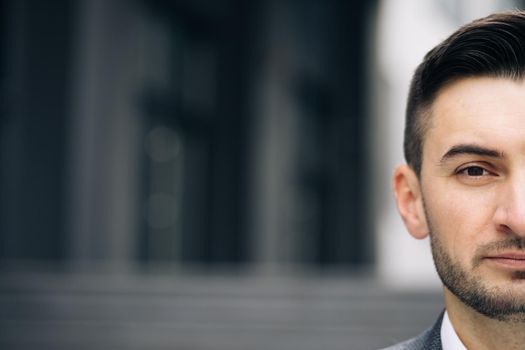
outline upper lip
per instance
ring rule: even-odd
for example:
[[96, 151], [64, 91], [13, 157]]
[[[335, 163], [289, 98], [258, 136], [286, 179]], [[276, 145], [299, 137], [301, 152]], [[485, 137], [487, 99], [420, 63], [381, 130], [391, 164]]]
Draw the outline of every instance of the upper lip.
[[491, 259], [500, 259], [519, 260], [525, 260], [525, 252], [519, 252], [521, 253], [515, 252], [510, 252], [506, 253], [502, 253], [492, 254], [486, 256], [486, 258]]

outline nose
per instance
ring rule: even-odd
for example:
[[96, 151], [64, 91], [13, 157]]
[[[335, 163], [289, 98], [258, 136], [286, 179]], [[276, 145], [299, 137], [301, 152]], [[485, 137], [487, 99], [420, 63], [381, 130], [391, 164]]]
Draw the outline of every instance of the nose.
[[520, 178], [509, 182], [507, 187], [499, 193], [498, 203], [499, 203], [495, 213], [495, 222], [499, 231], [525, 238], [525, 175]]

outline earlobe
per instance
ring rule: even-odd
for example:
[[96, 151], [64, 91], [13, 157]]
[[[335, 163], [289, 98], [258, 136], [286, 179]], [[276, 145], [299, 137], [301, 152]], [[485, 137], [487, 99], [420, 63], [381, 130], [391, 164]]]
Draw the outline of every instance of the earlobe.
[[407, 229], [412, 236], [417, 239], [422, 239], [428, 236], [429, 232], [425, 214], [423, 206], [423, 202], [419, 180], [416, 174], [409, 166], [405, 164], [398, 167], [395, 171], [393, 179], [393, 186], [397, 207]]

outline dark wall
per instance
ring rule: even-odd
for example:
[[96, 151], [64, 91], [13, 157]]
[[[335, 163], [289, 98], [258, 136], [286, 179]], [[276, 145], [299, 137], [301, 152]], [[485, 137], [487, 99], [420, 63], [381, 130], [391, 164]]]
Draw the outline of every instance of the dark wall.
[[63, 207], [65, 175], [65, 160], [69, 105], [71, 98], [69, 91], [71, 79], [70, 72], [72, 60], [73, 14], [73, 2], [69, 1], [2, 1], [2, 8], [2, 97], [0, 176], [1, 195], [0, 226], [0, 257], [11, 259], [34, 259], [55, 260], [64, 257], [64, 246]]

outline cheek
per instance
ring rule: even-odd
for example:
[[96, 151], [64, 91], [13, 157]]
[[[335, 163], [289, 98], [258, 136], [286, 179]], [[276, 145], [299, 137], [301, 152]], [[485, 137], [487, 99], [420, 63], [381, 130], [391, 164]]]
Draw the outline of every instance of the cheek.
[[475, 190], [463, 191], [460, 190], [450, 191], [451, 195], [444, 195], [445, 191], [436, 188], [432, 193], [428, 193], [427, 198], [433, 198], [424, 202], [425, 204], [429, 218], [433, 234], [438, 235], [441, 242], [454, 260], [466, 263], [471, 259], [477, 246], [482, 242], [487, 240], [486, 235], [490, 233], [492, 226], [492, 221], [494, 210], [491, 205], [494, 201], [494, 194]]

